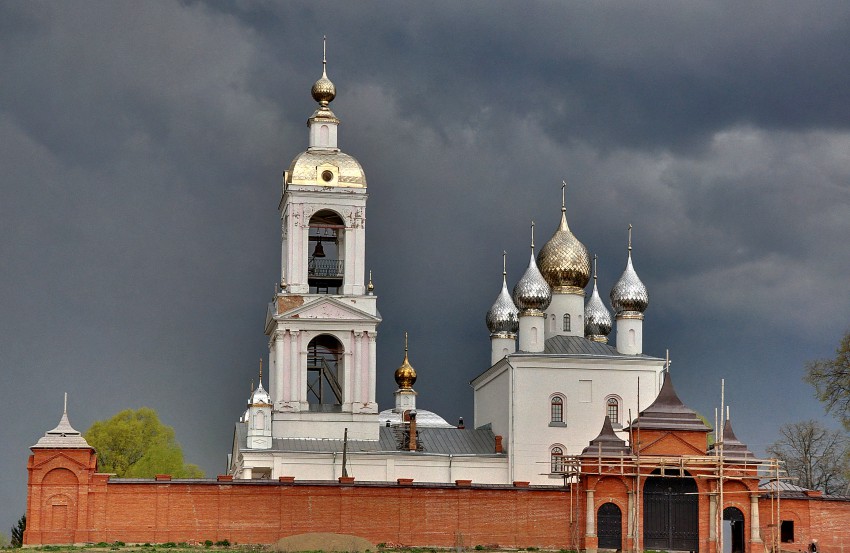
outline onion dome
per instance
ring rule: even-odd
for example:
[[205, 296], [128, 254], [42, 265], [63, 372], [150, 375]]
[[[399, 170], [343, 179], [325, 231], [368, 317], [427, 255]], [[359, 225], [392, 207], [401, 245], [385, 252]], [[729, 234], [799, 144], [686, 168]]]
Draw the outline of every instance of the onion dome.
[[506, 270], [505, 266], [506, 258], [506, 254], [503, 254], [503, 283], [501, 291], [493, 305], [487, 313], [486, 318], [486, 323], [492, 337], [500, 335], [513, 337], [517, 332], [519, 327], [518, 316], [518, 311], [508, 291], [506, 283]]
[[612, 322], [611, 315], [599, 296], [597, 284], [596, 257], [594, 255], [594, 272], [593, 276], [594, 282], [592, 295], [585, 306], [585, 326], [584, 331], [587, 338], [597, 342], [607, 342], [607, 335], [611, 332], [612, 326]]
[[396, 382], [400, 389], [411, 389], [417, 378], [416, 372], [410, 363], [408, 357], [407, 333], [405, 333], [405, 340], [404, 359], [402, 364], [395, 372], [394, 377]]
[[326, 54], [325, 41], [323, 37], [323, 72], [321, 78], [314, 83], [311, 89], [311, 95], [322, 107], [326, 107], [335, 97], [336, 93], [335, 86], [328, 78], [326, 72]]
[[541, 273], [555, 293], [577, 293], [582, 294], [589, 281], [591, 273], [590, 259], [587, 248], [581, 243], [569, 229], [565, 213], [565, 204], [562, 187], [562, 196], [561, 219], [560, 224], [551, 238], [541, 249], [537, 258]]
[[531, 253], [529, 264], [527, 269], [521, 279], [518, 281], [513, 290], [513, 297], [514, 303], [519, 310], [524, 312], [529, 311], [542, 311], [546, 309], [551, 302], [552, 296], [551, 288], [540, 272], [535, 261], [534, 250], [534, 241], [533, 237], [534, 225], [532, 221], [532, 230]]
[[610, 297], [612, 307], [618, 316], [622, 315], [642, 318], [642, 314], [648, 306], [648, 291], [638, 276], [633, 267], [631, 253], [631, 225], [629, 225], [628, 259], [626, 267], [620, 278], [611, 290]]

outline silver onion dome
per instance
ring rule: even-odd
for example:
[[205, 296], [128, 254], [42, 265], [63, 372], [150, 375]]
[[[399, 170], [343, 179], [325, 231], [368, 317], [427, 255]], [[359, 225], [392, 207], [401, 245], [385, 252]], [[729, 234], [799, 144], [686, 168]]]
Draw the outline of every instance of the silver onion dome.
[[595, 266], [596, 260], [594, 257], [594, 284], [592, 294], [585, 307], [585, 326], [584, 331], [586, 337], [594, 341], [601, 342], [607, 342], [607, 337], [612, 328], [612, 321], [611, 314], [605, 306], [598, 292], [596, 270]]
[[519, 328], [518, 315], [518, 310], [513, 301], [507, 288], [506, 281], [506, 274], [503, 270], [503, 282], [501, 290], [494, 303], [486, 315], [486, 324], [492, 336], [501, 335], [509, 335], [513, 336], [517, 333]]
[[612, 289], [610, 295], [611, 305], [617, 315], [641, 315], [647, 309], [649, 300], [647, 289], [638, 276], [633, 267], [631, 255], [631, 224], [629, 227], [629, 241], [627, 265], [622, 275]]
[[513, 299], [516, 306], [520, 311], [543, 311], [548, 307], [551, 302], [552, 296], [551, 288], [541, 274], [537, 266], [533, 252], [532, 251], [528, 267], [521, 279], [518, 281], [513, 290]]

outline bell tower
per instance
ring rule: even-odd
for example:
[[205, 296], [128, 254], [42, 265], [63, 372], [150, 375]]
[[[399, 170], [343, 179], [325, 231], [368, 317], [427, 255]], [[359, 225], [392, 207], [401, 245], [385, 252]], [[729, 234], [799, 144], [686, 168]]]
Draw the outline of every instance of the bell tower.
[[267, 314], [266, 333], [269, 338], [270, 391], [273, 404], [272, 434], [275, 438], [298, 437], [342, 436], [346, 427], [352, 439], [378, 439], [377, 404], [375, 400], [376, 328], [380, 321], [370, 279], [368, 291], [365, 279], [365, 236], [367, 185], [364, 172], [357, 160], [339, 149], [337, 139], [339, 120], [329, 106], [337, 94], [335, 86], [327, 76], [327, 63], [324, 55], [322, 74], [310, 91], [318, 106], [308, 120], [308, 149], [297, 155], [284, 173], [279, 207], [281, 219], [281, 280]]

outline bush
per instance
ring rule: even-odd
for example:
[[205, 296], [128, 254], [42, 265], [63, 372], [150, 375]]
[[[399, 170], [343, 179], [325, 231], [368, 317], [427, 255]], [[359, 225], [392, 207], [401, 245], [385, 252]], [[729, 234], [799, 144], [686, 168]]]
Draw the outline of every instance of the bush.
[[208, 539], [204, 541], [204, 546], [208, 548], [212, 546], [213, 545], [213, 541]]
[[216, 542], [215, 543], [216, 546], [230, 547], [230, 543], [228, 539], [223, 539], [225, 540], [220, 540]]

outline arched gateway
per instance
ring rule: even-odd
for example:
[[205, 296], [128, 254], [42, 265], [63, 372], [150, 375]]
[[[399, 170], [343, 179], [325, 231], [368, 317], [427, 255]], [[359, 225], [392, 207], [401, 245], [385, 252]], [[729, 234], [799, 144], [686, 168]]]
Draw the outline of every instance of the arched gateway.
[[699, 524], [698, 491], [695, 480], [686, 473], [683, 477], [678, 470], [669, 470], [662, 476], [657, 469], [654, 476], [647, 478], [643, 493], [644, 533], [644, 548], [654, 550], [697, 551], [699, 542]]

